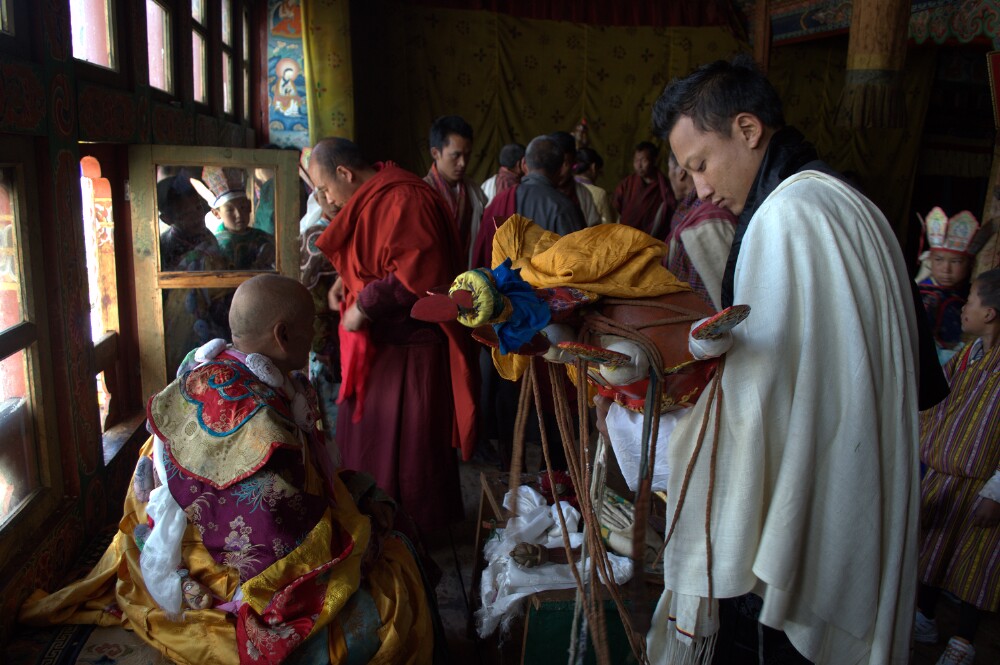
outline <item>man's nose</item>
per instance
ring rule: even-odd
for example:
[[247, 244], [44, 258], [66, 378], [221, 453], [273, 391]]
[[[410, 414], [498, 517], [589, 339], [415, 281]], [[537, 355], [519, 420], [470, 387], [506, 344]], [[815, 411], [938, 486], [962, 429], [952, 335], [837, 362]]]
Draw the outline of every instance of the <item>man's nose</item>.
[[693, 178], [694, 183], [698, 197], [703, 200], [709, 200], [714, 192], [713, 188], [709, 186], [709, 184], [703, 180], [695, 178]]

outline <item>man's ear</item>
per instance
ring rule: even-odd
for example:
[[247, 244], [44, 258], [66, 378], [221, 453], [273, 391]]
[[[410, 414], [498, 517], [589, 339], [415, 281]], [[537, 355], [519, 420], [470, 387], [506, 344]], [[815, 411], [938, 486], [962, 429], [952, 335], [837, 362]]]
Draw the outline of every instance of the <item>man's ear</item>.
[[287, 355], [290, 342], [288, 324], [284, 321], [280, 320], [274, 324], [272, 331], [274, 341], [278, 349], [282, 351], [283, 355]]
[[342, 165], [337, 165], [335, 172], [335, 177], [339, 177], [348, 183], [353, 183], [355, 176], [354, 172], [350, 169]]
[[436, 162], [441, 158], [441, 151], [436, 147], [431, 147], [430, 152], [433, 161]]
[[764, 126], [761, 120], [753, 114], [744, 112], [737, 115], [733, 121], [734, 129], [737, 134], [737, 137], [744, 141], [749, 149], [755, 149], [760, 145], [764, 135]]
[[221, 215], [218, 209], [212, 209], [211, 212], [217, 219], [221, 219]]
[[996, 322], [1000, 319], [1000, 312], [995, 308], [990, 307], [986, 308], [985, 321], [988, 325]]

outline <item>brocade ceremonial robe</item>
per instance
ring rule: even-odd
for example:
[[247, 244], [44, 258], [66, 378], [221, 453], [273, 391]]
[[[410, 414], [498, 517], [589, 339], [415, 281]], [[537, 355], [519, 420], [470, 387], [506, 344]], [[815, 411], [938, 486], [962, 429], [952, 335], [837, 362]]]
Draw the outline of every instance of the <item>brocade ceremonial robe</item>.
[[273, 235], [251, 226], [241, 233], [232, 233], [221, 224], [216, 234], [221, 254], [228, 262], [231, 270], [273, 270], [275, 266], [275, 256], [276, 250]]
[[[364, 563], [371, 535], [370, 519], [358, 512], [353, 496], [334, 469], [324, 441], [314, 424], [318, 413], [314, 393], [301, 378], [286, 378], [285, 388], [273, 388], [254, 375], [238, 352], [228, 351], [186, 373], [150, 400], [148, 414], [154, 437], [142, 448], [139, 464], [125, 500], [125, 512], [111, 545], [87, 577], [50, 595], [36, 591], [21, 608], [20, 621], [33, 625], [84, 623], [129, 628], [174, 662], [192, 664], [279, 663], [303, 651], [331, 662], [431, 662], [433, 628], [420, 573], [405, 541], [394, 535], [382, 541], [378, 557]], [[196, 580], [212, 593], [209, 609], [186, 609], [182, 604], [182, 579]], [[141, 489], [154, 468], [162, 484], [151, 491]]]
[[961, 324], [961, 311], [968, 297], [969, 291], [968, 282], [959, 288], [948, 288], [938, 285], [931, 276], [919, 282], [918, 287], [927, 317], [935, 340], [939, 346], [946, 348], [952, 348], [961, 342], [962, 335]]
[[430, 289], [448, 285], [463, 270], [464, 258], [450, 213], [438, 193], [418, 177], [388, 162], [358, 189], [315, 243], [330, 259], [344, 281], [344, 310], [358, 302], [369, 320], [367, 327], [356, 333], [340, 329], [343, 380], [338, 413], [337, 438], [345, 467], [372, 473], [380, 487], [398, 500], [421, 528], [430, 529], [461, 518], [462, 506], [454, 447], [468, 460], [475, 441], [475, 409], [472, 369], [468, 355], [471, 336], [458, 323], [430, 324], [410, 318], [411, 305]]

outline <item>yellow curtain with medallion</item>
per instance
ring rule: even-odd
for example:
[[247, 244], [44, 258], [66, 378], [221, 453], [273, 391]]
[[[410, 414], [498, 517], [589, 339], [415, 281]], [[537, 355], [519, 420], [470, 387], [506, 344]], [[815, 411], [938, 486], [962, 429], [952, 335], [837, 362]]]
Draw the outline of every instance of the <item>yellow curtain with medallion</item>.
[[491, 11], [446, 9], [382, 0], [354, 4], [351, 19], [355, 35], [365, 35], [365, 59], [355, 63], [355, 88], [362, 111], [357, 118], [357, 141], [369, 159], [390, 159], [421, 175], [430, 165], [428, 130], [435, 117], [458, 113], [472, 125], [475, 133], [469, 176], [479, 183], [496, 172], [499, 150], [509, 142], [527, 143], [535, 136], [559, 130], [571, 131], [583, 116], [588, 120], [590, 145], [605, 158], [605, 172], [598, 185], [610, 190], [632, 170], [632, 147], [641, 140], [653, 140], [650, 122], [650, 109], [670, 77], [687, 74], [693, 67], [745, 50], [747, 46], [721, 27], [691, 28], [607, 27], [559, 21], [520, 18]]
[[311, 0], [302, 2], [303, 25], [303, 46], [308, 93], [306, 97], [309, 121], [310, 144], [315, 144], [319, 139], [330, 136], [338, 136], [353, 139], [355, 128], [354, 93], [350, 30], [350, 0]]

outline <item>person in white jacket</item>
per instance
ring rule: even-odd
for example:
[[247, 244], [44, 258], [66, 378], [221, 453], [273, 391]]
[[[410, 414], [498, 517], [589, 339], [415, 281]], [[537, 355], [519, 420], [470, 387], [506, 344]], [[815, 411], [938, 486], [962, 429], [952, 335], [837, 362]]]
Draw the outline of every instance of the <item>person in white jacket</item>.
[[[666, 448], [670, 469], [666, 522], [678, 521], [664, 552], [664, 589], [647, 638], [651, 663], [710, 662], [714, 648], [728, 646], [720, 632], [718, 599], [755, 594], [760, 624], [781, 631], [800, 656], [816, 663], [907, 663], [914, 612], [919, 496], [917, 449], [917, 327], [913, 297], [901, 251], [888, 222], [875, 205], [833, 173], [798, 132], [786, 126], [777, 92], [747, 57], [714, 62], [669, 83], [653, 109], [653, 129], [668, 142], [680, 165], [691, 174], [698, 196], [739, 216], [734, 241], [724, 272], [720, 306], [750, 304], [750, 318], [737, 327], [719, 379], [718, 405], [708, 389], [672, 433]], [[699, 431], [707, 424], [708, 435], [698, 456]]]

